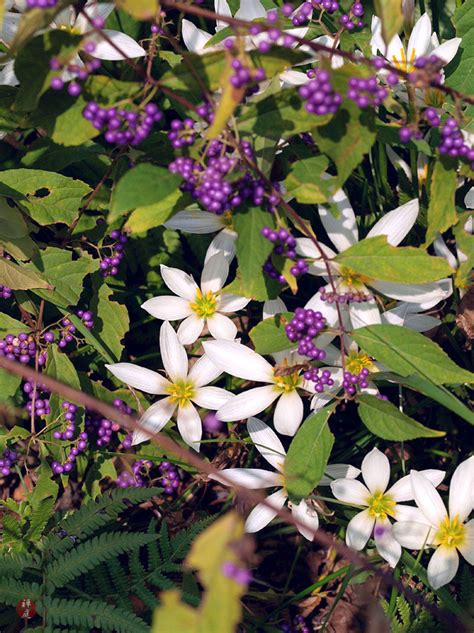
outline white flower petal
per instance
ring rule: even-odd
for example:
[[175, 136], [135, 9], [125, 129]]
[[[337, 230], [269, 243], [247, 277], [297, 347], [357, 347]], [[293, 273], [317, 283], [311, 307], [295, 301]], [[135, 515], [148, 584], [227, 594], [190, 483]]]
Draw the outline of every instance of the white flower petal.
[[208, 259], [204, 265], [201, 278], [201, 289], [204, 294], [209, 291], [215, 293], [223, 288], [229, 272], [229, 265], [227, 260], [222, 252], [218, 252]]
[[417, 504], [427, 519], [433, 526], [438, 527], [442, 521], [446, 518], [447, 512], [441, 497], [429, 479], [419, 472], [412, 470], [410, 474], [414, 497]]
[[296, 390], [281, 394], [275, 409], [273, 421], [275, 429], [281, 434], [290, 436], [294, 436], [302, 422], [304, 409], [302, 399]]
[[130, 363], [122, 362], [124, 363], [106, 364], [105, 366], [113, 375], [126, 384], [141, 391], [152, 394], [161, 395], [166, 393], [166, 389], [170, 386], [170, 382], [165, 378], [156, 372], [152, 370]]
[[189, 306], [189, 302], [181, 297], [173, 296], [159, 296], [148, 300], [141, 305], [142, 308], [154, 317], [163, 320], [170, 321], [182, 319], [193, 313]]
[[207, 385], [212, 382], [220, 376], [222, 372], [211, 360], [206, 354], [203, 354], [193, 365], [187, 377], [194, 383], [195, 387], [201, 387]]
[[350, 465], [341, 463], [336, 463], [334, 464], [328, 464], [326, 467], [325, 473], [318, 484], [319, 486], [323, 485], [328, 486], [335, 479], [341, 478], [354, 479], [360, 474], [361, 470]]
[[457, 37], [446, 41], [432, 50], [429, 54], [436, 56], [444, 62], [444, 64], [448, 64], [456, 55], [462, 40], [461, 38]]
[[[326, 319], [328, 327], [336, 324], [338, 320], [338, 314], [337, 309], [334, 303], [329, 304], [329, 303], [321, 299], [320, 290], [306, 303], [305, 308], [308, 309], [312, 309], [315, 311], [319, 311], [323, 314]], [[328, 285], [323, 288], [328, 292], [332, 292], [332, 289], [330, 285]]]
[[268, 300], [264, 302], [262, 310], [262, 320], [273, 317], [277, 315], [287, 311], [287, 308], [285, 304], [282, 299], [278, 298], [273, 300]]
[[398, 155], [389, 145], [385, 145], [385, 149], [389, 160], [396, 169], [402, 170], [405, 175], [410, 182], [412, 181], [412, 176], [411, 169], [407, 162]]
[[368, 489], [358, 480], [346, 478], [333, 480], [330, 484], [331, 490], [334, 496], [339, 500], [352, 504], [366, 506], [370, 493]]
[[[96, 58], [104, 60], [116, 61], [126, 59], [132, 59], [145, 56], [146, 52], [133, 38], [118, 31], [106, 29], [102, 29], [99, 33], [86, 38], [85, 43], [89, 41], [94, 41], [95, 47], [91, 55]], [[99, 34], [102, 33], [107, 37], [107, 41]]]
[[250, 299], [236, 295], [230, 294], [221, 294], [218, 298], [218, 312], [229, 313], [236, 312], [242, 309], [249, 303]]
[[250, 436], [254, 444], [259, 452], [270, 464], [280, 471], [282, 470], [286, 452], [280, 440], [273, 430], [262, 421], [252, 416], [248, 421], [247, 428]]
[[188, 360], [186, 352], [183, 346], [179, 341], [176, 333], [168, 321], [164, 321], [160, 329], [160, 349], [163, 364], [168, 375], [173, 382], [186, 378], [188, 371]]
[[471, 187], [464, 197], [464, 203], [466, 207], [466, 208], [473, 209], [474, 207], [474, 187]]
[[451, 280], [440, 280], [439, 282], [435, 282], [423, 284], [404, 284], [375, 281], [370, 283], [372, 287], [387, 296], [399, 300], [423, 305], [423, 309], [428, 309], [446, 298], [452, 294], [452, 284]]
[[377, 519], [375, 523], [374, 534], [374, 538], [377, 550], [381, 557], [388, 562], [391, 567], [395, 567], [400, 559], [402, 551], [401, 546], [392, 533], [392, 525], [388, 519]]
[[[409, 474], [400, 479], [387, 490], [387, 494], [391, 496], [394, 501], [399, 502], [409, 501], [414, 499], [411, 478]], [[441, 483], [445, 475], [445, 471], [433, 469], [427, 469], [420, 472], [436, 487]]]
[[193, 278], [182, 270], [161, 265], [160, 269], [163, 280], [170, 290], [177, 295], [189, 301], [194, 301], [198, 293], [199, 289]]
[[287, 498], [286, 494], [283, 490], [279, 490], [267, 497], [266, 502], [272, 506], [270, 507], [263, 504], [258, 504], [249, 515], [245, 523], [245, 531], [249, 533], [255, 533], [267, 525], [276, 516], [283, 506]]
[[360, 328], [368, 325], [379, 324], [381, 323], [381, 317], [379, 308], [377, 302], [373, 299], [371, 300], [365, 301], [358, 303], [353, 302], [349, 303], [349, 313], [351, 322], [354, 329]]
[[287, 70], [280, 73], [279, 78], [283, 83], [292, 86], [297, 86], [305, 84], [309, 81], [308, 76], [304, 72], [292, 70]]
[[432, 541], [435, 534], [434, 528], [424, 523], [412, 521], [401, 521], [396, 523], [392, 527], [392, 532], [397, 541], [404, 547], [408, 549], [419, 550], [423, 548]]
[[376, 448], [374, 448], [363, 459], [361, 468], [364, 481], [371, 493], [381, 492], [385, 492], [387, 488], [390, 477], [390, 464], [386, 455]]
[[19, 26], [20, 20], [24, 17], [18, 13], [14, 13], [6, 12], [3, 18], [3, 23], [1, 26], [1, 32], [0, 37], [1, 41], [8, 45], [13, 41], [16, 35]]
[[[177, 213], [164, 223], [164, 227], [175, 230], [179, 230], [193, 234], [207, 234], [219, 231], [224, 227], [222, 216], [196, 209], [188, 209]], [[184, 24], [188, 20], [183, 20], [183, 28]]]
[[[140, 419], [140, 425], [153, 433], [157, 433], [162, 430], [162, 429], [170, 419], [176, 407], [176, 406], [168, 396], [152, 404], [144, 413]], [[133, 435], [132, 444], [135, 445], [140, 443], [149, 439], [149, 436], [144, 432], [140, 430], [136, 430]]]
[[464, 542], [458, 546], [458, 548], [463, 557], [472, 565], [474, 565], [474, 519], [465, 524], [465, 530], [466, 530]]
[[191, 310], [191, 314], [185, 318], [179, 326], [177, 332], [179, 342], [183, 345], [189, 345], [194, 343], [200, 336], [204, 328], [205, 320], [199, 317]]
[[308, 505], [308, 504], [305, 500], [301, 500], [299, 504], [292, 504], [291, 510], [294, 517], [301, 525], [296, 526], [298, 530], [308, 541], [313, 541], [314, 537], [314, 533], [319, 527], [319, 518], [315, 509]]
[[208, 33], [198, 28], [190, 21], [186, 19], [182, 19], [182, 37], [187, 49], [192, 52], [198, 53], [202, 53], [204, 48], [212, 36]]
[[225, 403], [235, 397], [232, 393], [218, 387], [210, 386], [205, 386], [198, 389], [195, 396], [193, 397], [193, 401], [200, 407], [216, 411]]
[[192, 404], [182, 407], [181, 405], [178, 409], [177, 420], [178, 429], [184, 442], [198, 452], [200, 449], [200, 442], [202, 435], [202, 423], [198, 412]]
[[0, 85], [18, 86], [19, 81], [15, 74], [14, 69], [14, 60], [9, 60], [0, 70]]
[[242, 20], [251, 21], [260, 18], [265, 18], [267, 13], [265, 9], [259, 0], [241, 0], [239, 9], [236, 13], [234, 17]]
[[216, 235], [209, 245], [205, 258], [205, 262], [217, 252], [222, 252], [225, 256], [229, 264], [231, 263], [235, 256], [236, 250], [236, 245], [237, 233], [229, 228], [225, 228]]
[[[225, 16], [232, 17], [231, 11], [229, 6], [226, 0], [214, 0], [215, 13], [219, 15]], [[217, 18], [216, 23], [216, 31], [217, 31], [228, 26], [228, 23]]]
[[467, 519], [473, 508], [474, 471], [474, 456], [471, 457], [459, 464], [455, 470], [451, 479], [449, 493], [449, 515], [452, 519], [457, 516], [461, 524]]
[[213, 338], [219, 340], [229, 340], [233, 341], [237, 335], [237, 327], [230, 318], [217, 312], [207, 319], [207, 326]]
[[[403, 522], [414, 522], [423, 524], [429, 526], [429, 522], [418, 507], [397, 503], [394, 509], [394, 517], [396, 521]], [[432, 539], [428, 539], [428, 544], [430, 543]], [[432, 530], [432, 537], [434, 534], [434, 530]]]
[[444, 546], [439, 546], [432, 556], [428, 565], [427, 570], [428, 580], [433, 588], [436, 590], [450, 582], [455, 577], [459, 564], [459, 555], [454, 547], [449, 548]]
[[220, 471], [220, 474], [210, 474], [209, 478], [220, 482], [226, 485], [234, 485], [249, 489], [259, 489], [281, 485], [281, 475], [275, 472], [254, 468], [232, 468]]
[[455, 256], [449, 249], [441, 235], [438, 232], [433, 244], [433, 246], [435, 253], [437, 256], [445, 258], [450, 266], [454, 269], [458, 268], [458, 263]]
[[346, 544], [350, 547], [358, 551], [364, 548], [372, 533], [375, 521], [374, 517], [371, 517], [368, 510], [364, 510], [351, 519], [347, 527], [346, 538]]
[[260, 387], [251, 389], [239, 394], [220, 408], [217, 413], [219, 419], [226, 422], [241, 420], [258, 414], [268, 407], [280, 394], [272, 385]]
[[403, 205], [383, 215], [381, 219], [374, 225], [367, 235], [367, 237], [372, 237], [380, 235], [385, 235], [389, 244], [396, 246], [401, 243], [414, 225], [416, 221], [419, 211], [419, 202], [417, 198], [411, 200]]
[[424, 55], [428, 50], [430, 46], [432, 29], [431, 26], [431, 22], [428, 14], [424, 13], [416, 22], [409, 39], [407, 50], [407, 59], [410, 60], [418, 58]]
[[358, 242], [358, 232], [355, 214], [347, 196], [341, 188], [331, 199], [336, 205], [340, 213], [340, 218], [335, 218], [331, 211], [322, 205], [318, 205], [318, 209], [321, 221], [331, 241], [335, 245], [339, 252], [341, 252]]
[[273, 368], [264, 358], [249, 348], [237, 342], [219, 340], [221, 341], [207, 341], [202, 343], [206, 353], [215, 365], [225, 372], [237, 377], [248, 380], [264, 382], [273, 382]]

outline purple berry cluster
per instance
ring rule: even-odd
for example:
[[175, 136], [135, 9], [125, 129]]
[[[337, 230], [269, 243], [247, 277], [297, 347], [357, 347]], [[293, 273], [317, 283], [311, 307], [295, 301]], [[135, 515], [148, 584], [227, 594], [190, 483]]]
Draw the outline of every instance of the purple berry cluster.
[[222, 565], [222, 572], [225, 577], [232, 579], [239, 584], [247, 586], [252, 580], [252, 574], [248, 569], [238, 566], [234, 562], [230, 561], [225, 561]]
[[118, 229], [111, 230], [110, 237], [113, 240], [112, 244], [106, 246], [110, 254], [102, 259], [99, 265], [102, 272], [102, 276], [105, 278], [109, 276], [116, 276], [118, 273], [118, 267], [124, 256], [124, 247], [128, 240], [128, 236]]
[[77, 406], [64, 400], [62, 407], [65, 411], [64, 412], [64, 420], [68, 422], [65, 431], [54, 431], [53, 437], [58, 440], [72, 440], [74, 436], [76, 428], [76, 418]]
[[91, 311], [87, 310], [78, 310], [77, 312], [77, 316], [82, 320], [84, 324], [87, 329], [92, 329], [94, 324], [93, 319], [93, 315]]
[[76, 442], [70, 449], [63, 463], [56, 461], [52, 461], [51, 467], [54, 474], [61, 474], [71, 472], [74, 466], [77, 457], [80, 453], [84, 452], [87, 447], [88, 434], [85, 432], [80, 432]]
[[[102, 417], [94, 412], [86, 410], [85, 425], [85, 429], [90, 437], [95, 439], [98, 447], [104, 447], [111, 443], [113, 433], [117, 433], [121, 427], [117, 424], [110, 420]], [[117, 398], [112, 403], [115, 408], [122, 413], [130, 415], [134, 412], [125, 402]], [[123, 442], [123, 448], [127, 449], [131, 447], [132, 439], [132, 434], [126, 436]]]
[[[264, 227], [261, 231], [262, 236], [274, 244], [273, 253], [274, 255], [283, 257], [295, 261], [294, 265], [290, 269], [291, 274], [296, 277], [308, 272], [309, 266], [303, 259], [297, 259], [296, 252], [296, 239], [291, 235], [287, 229], [281, 228], [275, 231], [269, 227]], [[271, 278], [276, 278], [273, 271], [267, 270], [266, 270]], [[277, 280], [281, 282], [282, 275], [278, 274]], [[283, 276], [283, 283], [287, 283]]]
[[364, 22], [360, 19], [364, 14], [364, 8], [362, 3], [357, 1], [352, 4], [349, 13], [344, 13], [340, 16], [339, 21], [341, 25], [344, 28], [349, 31], [353, 31], [355, 27], [360, 28], [364, 28]]
[[58, 1], [59, 0], [26, 0], [26, 5], [28, 9], [35, 9], [33, 8], [46, 9], [53, 8], [57, 5]]
[[[23, 364], [27, 364], [31, 361], [34, 362], [38, 349], [33, 335], [22, 332], [17, 335], [7, 334], [4, 339], [0, 339], [0, 357], [5, 357], [10, 360], [17, 360]], [[38, 360], [39, 366], [43, 366], [46, 362], [47, 358], [47, 352], [39, 353]]]
[[350, 100], [354, 101], [358, 107], [362, 109], [371, 106], [376, 107], [382, 104], [382, 103], [388, 95], [388, 90], [384, 87], [379, 85], [376, 77], [362, 78], [353, 77], [349, 79], [349, 83], [348, 87], [347, 96]]
[[329, 114], [333, 114], [337, 112], [342, 101], [342, 96], [333, 89], [330, 82], [330, 73], [325, 70], [319, 69], [314, 73], [314, 78], [304, 85], [299, 88], [299, 95], [305, 102], [305, 109], [309, 112], [321, 116]]
[[295, 311], [293, 318], [285, 327], [286, 334], [289, 340], [293, 343], [298, 342], [298, 353], [313, 360], [324, 360], [326, 353], [325, 351], [317, 348], [314, 344], [313, 340], [324, 328], [326, 324], [326, 320], [320, 312], [299, 307]]
[[64, 317], [61, 321], [61, 329], [59, 333], [60, 337], [58, 343], [58, 348], [62, 349], [66, 348], [68, 344], [74, 340], [73, 334], [76, 332], [76, 328], [73, 324], [68, 317]]
[[174, 465], [168, 462], [162, 462], [159, 467], [160, 475], [161, 480], [164, 487], [164, 492], [169, 495], [176, 493], [180, 483], [180, 479], [178, 471]]
[[90, 101], [83, 110], [83, 117], [91, 122], [92, 126], [104, 132], [104, 137], [107, 142], [119, 145], [130, 145], [135, 146], [142, 142], [150, 133], [155, 123], [161, 120], [163, 115], [156, 104], [152, 103], [148, 103], [142, 110], [128, 110], [124, 108], [115, 108], [117, 107], [104, 108], [100, 106], [94, 101]]
[[408, 143], [412, 139], [420, 139], [423, 137], [423, 133], [414, 125], [408, 125], [400, 127], [399, 133], [400, 139], [402, 143]]
[[24, 393], [27, 394], [28, 400], [25, 407], [29, 414], [31, 414], [34, 406], [34, 415], [38, 417], [50, 414], [49, 392], [44, 385], [36, 384], [36, 393], [35, 390], [35, 383], [28, 381], [26, 381], [23, 386]]
[[312, 3], [315, 8], [323, 9], [326, 13], [332, 14], [339, 10], [339, 2], [335, 0], [312, 0]]
[[441, 123], [441, 120], [435, 108], [429, 107], [424, 110], [423, 115], [427, 123], [431, 127], [439, 127]]
[[466, 143], [457, 121], [453, 117], [449, 117], [445, 122], [441, 130], [441, 140], [439, 146], [439, 150], [440, 154], [447, 155], [454, 158], [464, 158], [470, 162], [472, 170], [474, 167], [474, 148], [470, 146]]
[[13, 450], [6, 448], [0, 458], [0, 474], [4, 477], [8, 477], [11, 473], [11, 469], [14, 463], [18, 457], [18, 453]]
[[142, 474], [143, 469], [150, 469], [153, 465], [151, 461], [145, 460], [137, 460], [132, 465], [132, 473], [127, 470], [120, 473], [115, 483], [119, 488], [126, 488], [133, 487], [138, 488], [145, 487], [145, 481]]
[[181, 149], [184, 147], [193, 145], [196, 138], [196, 132], [194, 128], [195, 123], [190, 117], [183, 120], [177, 119], [173, 119], [170, 124], [171, 129], [168, 133], [168, 139], [170, 140], [171, 144], [174, 149]]
[[260, 82], [265, 80], [266, 76], [264, 69], [260, 68], [252, 69], [247, 66], [239, 59], [234, 59], [231, 63], [233, 73], [230, 77], [230, 82], [235, 89], [250, 88]]
[[371, 300], [373, 299], [373, 294], [366, 292], [362, 292], [353, 290], [346, 292], [337, 292], [329, 291], [324, 287], [319, 290], [320, 299], [330, 304], [335, 303], [343, 304], [354, 303], [359, 303]]
[[0, 297], [4, 299], [9, 299], [11, 298], [13, 293], [12, 289], [6, 286], [0, 284]]
[[426, 88], [433, 84], [439, 84], [443, 82], [442, 69], [444, 63], [440, 58], [435, 55], [431, 55], [427, 56], [419, 56], [413, 63], [414, 70], [408, 74], [408, 81], [418, 87], [422, 88]]
[[310, 628], [306, 624], [304, 617], [301, 615], [297, 615], [293, 622], [289, 624], [283, 624], [280, 628], [283, 633], [310, 633]]
[[[50, 66], [51, 70], [56, 71], [66, 72], [68, 76], [72, 76], [75, 78], [67, 84], [67, 91], [70, 96], [75, 97], [79, 96], [82, 92], [82, 88], [79, 82], [87, 79], [89, 75], [96, 71], [101, 67], [101, 63], [99, 59], [91, 59], [83, 64], [65, 63], [54, 57], [50, 61]], [[52, 89], [58, 91], [63, 89], [66, 82], [59, 74], [52, 78], [50, 86]], [[85, 52], [92, 53], [95, 48], [95, 44], [90, 41], [86, 43], [84, 48]], [[57, 0], [32, 0], [35, 2], [53, 2], [52, 6], [56, 6]]]
[[293, 26], [301, 26], [307, 23], [310, 19], [312, 15], [313, 10], [313, 6], [311, 2], [305, 0], [298, 8], [294, 13], [291, 19]]
[[330, 387], [334, 385], [334, 381], [331, 377], [331, 372], [327, 370], [321, 370], [315, 367], [313, 367], [305, 371], [303, 375], [305, 379], [314, 383], [314, 388], [317, 393], [323, 393], [326, 387]]
[[353, 374], [348, 371], [344, 371], [343, 376], [343, 388], [347, 395], [354, 395], [356, 392], [356, 387], [358, 386], [361, 388], [367, 388], [368, 386], [367, 376], [369, 375], [369, 371], [367, 368], [363, 368], [358, 374]]

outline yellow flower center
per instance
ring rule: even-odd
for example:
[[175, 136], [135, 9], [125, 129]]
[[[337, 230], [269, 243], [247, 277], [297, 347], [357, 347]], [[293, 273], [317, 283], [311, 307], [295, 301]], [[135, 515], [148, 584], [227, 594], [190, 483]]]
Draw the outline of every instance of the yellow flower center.
[[371, 495], [368, 500], [368, 510], [371, 517], [384, 520], [389, 516], [394, 517], [395, 502], [391, 498], [390, 496], [381, 492], [376, 492]]
[[205, 319], [210, 317], [216, 312], [217, 308], [217, 295], [211, 291], [207, 291], [204, 295], [199, 289], [196, 294], [195, 302], [190, 303], [190, 307], [195, 313], [199, 317]]
[[458, 547], [464, 543], [466, 535], [465, 525], [459, 521], [459, 517], [457, 515], [452, 519], [446, 517], [440, 525], [435, 538], [435, 544], [441, 546], [452, 548]]
[[416, 53], [414, 47], [411, 52], [410, 58], [408, 61], [406, 55], [404, 48], [402, 47], [399, 54], [399, 58], [393, 54], [392, 61], [395, 67], [403, 71], [408, 73], [414, 71], [414, 62], [416, 57]]
[[364, 283], [369, 281], [368, 278], [356, 272], [347, 266], [342, 266], [339, 274], [344, 284], [356, 290], [364, 290]]
[[169, 394], [170, 398], [173, 403], [183, 407], [189, 404], [191, 400], [195, 395], [195, 387], [192, 382], [181, 380], [183, 381], [178, 381], [173, 384], [167, 389], [167, 393]]
[[233, 230], [233, 219], [232, 214], [230, 211], [226, 211], [221, 217], [226, 228]]
[[274, 375], [273, 379], [275, 384], [275, 389], [284, 393], [288, 393], [294, 391], [301, 384], [302, 380], [301, 376], [299, 375], [299, 371], [291, 373], [287, 375]]
[[358, 375], [365, 368], [371, 371], [374, 369], [374, 364], [371, 358], [366, 354], [362, 352], [350, 352], [346, 361], [345, 367], [346, 371], [347, 371], [354, 375]]

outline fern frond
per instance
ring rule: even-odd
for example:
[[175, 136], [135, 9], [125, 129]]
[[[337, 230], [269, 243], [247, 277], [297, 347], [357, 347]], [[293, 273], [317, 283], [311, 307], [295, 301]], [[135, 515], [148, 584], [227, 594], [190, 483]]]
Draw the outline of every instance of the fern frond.
[[465, 564], [462, 574], [461, 573], [460, 586], [459, 599], [460, 605], [467, 609], [472, 607], [474, 600], [474, 574], [472, 570]]
[[[150, 571], [157, 568], [161, 562], [161, 558], [157, 543], [151, 542], [147, 547], [147, 562], [148, 570]], [[156, 520], [153, 518], [150, 522], [146, 533], [152, 534], [156, 534]]]
[[90, 570], [100, 563], [113, 558], [127, 551], [131, 551], [156, 539], [156, 536], [143, 533], [105, 533], [86, 541], [58, 558], [46, 567], [45, 574], [54, 586], [60, 587], [69, 581]]
[[[122, 595], [127, 595], [129, 591], [129, 581], [127, 575], [120, 562], [120, 561], [114, 558], [106, 562], [106, 565], [114, 587], [116, 592]], [[153, 545], [150, 543], [149, 547]]]
[[[196, 522], [186, 529], [181, 531], [171, 539], [170, 543], [173, 551], [172, 559], [176, 560], [182, 560], [189, 549], [192, 542], [198, 534], [208, 527], [215, 519], [215, 517], [211, 516]], [[166, 558], [170, 558], [168, 555]]]
[[149, 633], [149, 627], [141, 618], [130, 612], [106, 603], [93, 601], [56, 599], [58, 598], [44, 600], [42, 607], [49, 626], [56, 625], [82, 627], [96, 628], [105, 633]]
[[10, 514], [4, 514], [2, 518], [3, 529], [2, 540], [5, 542], [17, 541], [21, 540], [22, 533], [21, 532], [21, 527], [19, 521]]
[[34, 510], [30, 518], [30, 523], [26, 538], [31, 541], [35, 541], [40, 538], [46, 525], [53, 515], [54, 513], [55, 498], [49, 497], [48, 498], [42, 499]]
[[412, 619], [412, 614], [411, 610], [410, 605], [407, 601], [403, 596], [398, 596], [396, 600], [397, 609], [401, 619], [401, 621], [406, 628], [409, 625]]
[[160, 527], [159, 540], [159, 544], [161, 552], [162, 559], [165, 560], [170, 558], [172, 554], [172, 550], [169, 536], [168, 527], [165, 521], [163, 520]]
[[6, 577], [13, 578], [19, 578], [22, 574], [25, 568], [38, 568], [38, 561], [34, 556], [26, 553], [2, 553], [0, 556], [0, 578]]
[[146, 586], [142, 585], [137, 585], [133, 590], [133, 592], [149, 609], [154, 610], [158, 604], [159, 601], [157, 596], [152, 593]]
[[4, 605], [14, 606], [21, 600], [27, 596], [33, 600], [36, 600], [40, 594], [40, 585], [36, 583], [23, 582], [12, 578], [4, 577], [0, 579], [0, 604], [6, 604]]
[[129, 568], [133, 578], [133, 583], [142, 583], [147, 575], [147, 572], [140, 560], [139, 554], [137, 550], [134, 551], [129, 554]]

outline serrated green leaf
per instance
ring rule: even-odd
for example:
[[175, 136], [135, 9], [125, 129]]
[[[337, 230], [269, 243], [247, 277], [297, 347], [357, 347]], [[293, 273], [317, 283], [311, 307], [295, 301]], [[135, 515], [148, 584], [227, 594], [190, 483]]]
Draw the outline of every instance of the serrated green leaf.
[[457, 223], [457, 216], [455, 202], [455, 194], [457, 187], [456, 161], [445, 156], [440, 156], [439, 160], [436, 161], [431, 180], [429, 204], [428, 209], [428, 222], [425, 242], [425, 246], [431, 244], [436, 237], [437, 232], [442, 233]]
[[102, 283], [97, 289], [97, 284], [94, 284], [95, 290], [90, 307], [94, 315], [94, 333], [106, 347], [117, 362], [120, 358], [123, 347], [122, 340], [129, 328], [129, 318], [126, 306], [110, 299], [113, 293], [108, 285]]
[[27, 290], [53, 287], [45, 279], [43, 275], [39, 274], [26, 266], [20, 266], [0, 256], [0, 284], [16, 290]]
[[359, 415], [366, 427], [375, 435], [385, 440], [396, 441], [412, 440], [417, 438], [442, 437], [445, 433], [427, 427], [401, 412], [397, 407], [390, 402], [381, 400], [375, 396], [367, 394], [360, 394], [357, 399], [359, 405], [358, 409]]
[[436, 343], [420, 333], [399, 326], [386, 324], [377, 324], [354, 330], [351, 335], [361, 348], [385, 366], [403, 376], [418, 375], [438, 385], [472, 383], [474, 379], [474, 374], [457, 366], [441, 348]]
[[309, 495], [321, 479], [328, 463], [334, 441], [334, 436], [329, 429], [328, 420], [333, 411], [333, 407], [327, 407], [311, 415], [305, 420], [290, 444], [284, 466], [285, 480], [285, 486], [291, 499], [299, 500]]
[[[14, 191], [16, 199], [35, 221], [42, 225], [54, 224], [60, 222], [70, 225], [78, 215], [82, 198], [92, 191], [88, 185], [81, 181], [47, 171], [28, 169], [13, 169], [0, 173], [0, 183]], [[0, 188], [0, 195], [5, 195]]]
[[325, 174], [328, 166], [328, 159], [322, 155], [297, 161], [292, 165], [284, 183], [287, 194], [291, 195], [299, 202], [305, 204], [312, 204], [325, 202], [328, 198], [334, 185], [334, 179], [323, 179], [321, 175]]
[[263, 320], [250, 330], [249, 335], [257, 353], [264, 355], [289, 349], [292, 345], [289, 341], [285, 331], [285, 326], [293, 318], [293, 313], [286, 312]]
[[380, 235], [361, 240], [337, 255], [333, 260], [364, 276], [381, 281], [404, 284], [417, 283], [421, 284], [438, 280], [450, 275], [454, 272], [444, 258], [429, 256], [422, 248], [408, 247], [394, 247], [389, 244], [385, 235]]
[[446, 70], [446, 85], [470, 96], [474, 91], [474, 10], [471, 2], [467, 2], [458, 8], [453, 17], [453, 21], [456, 28], [456, 35], [462, 38], [459, 50], [455, 58], [448, 66]]

